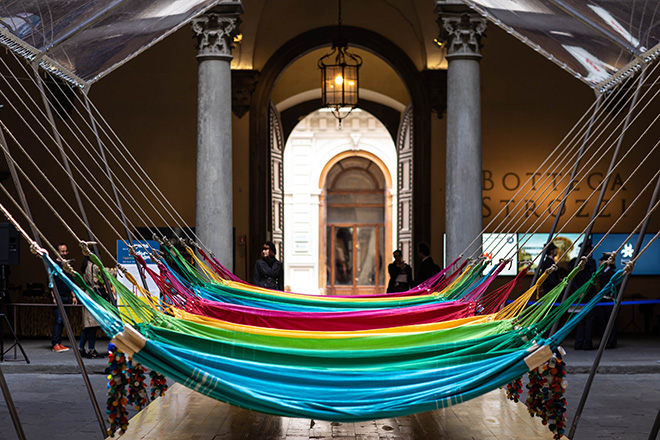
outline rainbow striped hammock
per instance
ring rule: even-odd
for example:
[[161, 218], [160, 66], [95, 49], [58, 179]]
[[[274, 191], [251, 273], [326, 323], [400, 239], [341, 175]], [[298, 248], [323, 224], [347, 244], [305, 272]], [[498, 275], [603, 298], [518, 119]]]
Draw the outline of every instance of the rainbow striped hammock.
[[[573, 314], [551, 338], [541, 337], [595, 282], [603, 267], [586, 283], [557, 307], [551, 306], [580, 268], [575, 269], [553, 290], [522, 311], [515, 311], [533, 295], [543, 278], [525, 294], [496, 314], [449, 321], [357, 331], [308, 331], [248, 326], [196, 315], [155, 300], [144, 289], [136, 288], [139, 297], [106, 272], [124, 306], [120, 312], [97, 295], [83, 281], [79, 274], [74, 274], [75, 283], [62, 273], [62, 269], [44, 252], [42, 257], [54, 275], [64, 280], [93, 315], [118, 347], [138, 362], [198, 392], [237, 406], [275, 415], [334, 421], [358, 421], [399, 416], [449, 406], [478, 396], [508, 383], [549, 360], [554, 349], [603, 296], [613, 293], [623, 276], [622, 270], [577, 313]], [[97, 257], [91, 254], [92, 261], [105, 271]]]
[[[481, 271], [482, 263], [470, 268], [440, 291], [410, 296], [406, 293], [403, 297], [392, 295], [371, 295], [348, 298], [302, 295], [285, 292], [273, 292], [236, 282], [207, 283], [200, 279], [194, 268], [179, 257], [174, 261], [187, 279], [182, 279], [164, 264], [159, 264], [160, 276], [148, 268], [143, 260], [138, 255], [137, 260], [148, 274], [154, 279], [167, 303], [192, 314], [253, 326], [294, 330], [347, 331], [364, 330], [445, 321], [493, 313], [500, 308], [525, 272], [503, 287], [484, 296], [485, 290], [504, 267], [504, 263], [479, 280], [474, 288], [468, 289]], [[225, 302], [227, 294], [241, 297], [241, 303]], [[225, 289], [222, 293], [214, 296], [214, 290]], [[326, 306], [318, 305], [325, 302]]]
[[[168, 279], [164, 280], [177, 290], [195, 290], [196, 296], [218, 302], [259, 307], [274, 310], [305, 311], [327, 311], [373, 309], [388, 309], [441, 302], [460, 299], [467, 302], [479, 299], [490, 283], [503, 268], [504, 264], [492, 270], [490, 274], [477, 280], [487, 263], [481, 263], [468, 266], [466, 262], [441, 282], [432, 281], [410, 291], [402, 293], [354, 296], [349, 297], [308, 295], [285, 292], [273, 291], [218, 277], [199, 260], [195, 260], [200, 270], [192, 266], [173, 248], [163, 248], [168, 261], [172, 262], [181, 276], [172, 271], [165, 264], [166, 273], [160, 272]], [[167, 290], [167, 286], [156, 279], [159, 288]], [[480, 285], [468, 292], [468, 288], [476, 282]], [[138, 256], [138, 263], [145, 267], [144, 261]], [[194, 259], [194, 253], [190, 252]]]

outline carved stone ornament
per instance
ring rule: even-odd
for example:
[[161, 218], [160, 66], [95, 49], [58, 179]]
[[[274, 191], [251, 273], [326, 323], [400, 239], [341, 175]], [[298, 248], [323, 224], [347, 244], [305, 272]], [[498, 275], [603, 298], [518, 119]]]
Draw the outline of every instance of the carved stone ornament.
[[440, 30], [439, 40], [447, 42], [447, 58], [456, 57], [475, 57], [480, 58], [481, 38], [483, 36], [487, 26], [487, 20], [479, 15], [467, 14], [451, 14], [441, 15], [438, 19], [438, 23]]
[[429, 95], [431, 110], [436, 113], [438, 119], [442, 119], [447, 107], [447, 70], [422, 70], [422, 75], [424, 79], [427, 89]]
[[223, 15], [213, 12], [209, 12], [193, 19], [191, 25], [197, 39], [198, 58], [212, 58], [228, 60], [232, 59], [231, 51], [233, 47], [233, 40], [238, 31], [238, 27], [240, 23], [240, 18], [236, 15]]
[[259, 71], [253, 70], [231, 70], [232, 77], [231, 81], [232, 85], [232, 111], [238, 118], [242, 118], [249, 110], [251, 105], [251, 98], [257, 83], [259, 75]]

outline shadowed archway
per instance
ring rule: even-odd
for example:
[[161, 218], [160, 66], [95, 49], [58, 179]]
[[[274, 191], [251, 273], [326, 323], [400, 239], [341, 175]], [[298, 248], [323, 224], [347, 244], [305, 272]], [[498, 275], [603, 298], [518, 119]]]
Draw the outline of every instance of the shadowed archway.
[[[269, 103], [273, 88], [281, 74], [297, 59], [316, 49], [329, 46], [336, 35], [336, 27], [330, 26], [306, 32], [288, 41], [270, 57], [262, 70], [251, 101], [250, 115], [250, 226], [249, 267], [252, 267], [259, 253], [259, 248], [266, 239], [270, 226], [270, 192]], [[352, 46], [372, 52], [388, 63], [401, 79], [408, 91], [413, 109], [414, 180], [413, 219], [414, 242], [430, 241], [430, 193], [425, 189], [430, 177], [430, 103], [424, 75], [417, 68], [405, 52], [388, 39], [379, 34], [365, 29], [342, 25], [342, 33]]]

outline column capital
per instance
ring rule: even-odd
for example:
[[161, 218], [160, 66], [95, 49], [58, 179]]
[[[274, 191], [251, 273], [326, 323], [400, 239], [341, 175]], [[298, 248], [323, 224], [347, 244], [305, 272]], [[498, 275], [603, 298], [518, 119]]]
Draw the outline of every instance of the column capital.
[[479, 15], [472, 13], [442, 13], [439, 17], [437, 21], [440, 31], [438, 39], [447, 43], [447, 59], [458, 58], [481, 58], [480, 50], [482, 46], [481, 43], [481, 38], [484, 34], [487, 26], [487, 20]]
[[241, 21], [240, 16], [242, 9], [239, 3], [239, 8], [232, 8], [230, 11], [225, 8], [215, 8], [206, 13], [192, 19], [191, 24], [192, 29], [197, 39], [198, 59], [219, 59], [228, 61], [232, 59], [233, 38], [238, 34], [238, 27]]

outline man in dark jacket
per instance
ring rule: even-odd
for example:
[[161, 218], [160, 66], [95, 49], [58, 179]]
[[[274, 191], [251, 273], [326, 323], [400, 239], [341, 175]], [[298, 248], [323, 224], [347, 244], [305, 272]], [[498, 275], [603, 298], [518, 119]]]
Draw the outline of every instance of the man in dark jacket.
[[261, 257], [255, 264], [253, 276], [253, 285], [275, 290], [283, 290], [283, 268], [282, 263], [275, 258], [276, 252], [276, 246], [270, 241], [266, 241], [263, 246], [262, 250]]
[[[557, 246], [551, 241], [546, 247], [546, 252], [540, 264], [539, 270], [539, 274], [543, 274], [544, 272], [555, 264], [555, 258], [558, 252]], [[560, 279], [557, 271], [553, 271], [548, 277], [542, 286], [544, 292], [546, 293], [552, 290], [556, 286], [560, 283]]]
[[[582, 321], [580, 321], [576, 327], [576, 335], [574, 347], [577, 350], [593, 350], [592, 338], [595, 314], [595, 310], [592, 309], [590, 313], [585, 316]], [[596, 262], [589, 254], [593, 248], [591, 240], [586, 240], [579, 245], [582, 247], [582, 254], [589, 255], [585, 263], [585, 267], [577, 273], [573, 280], [572, 291], [575, 291], [589, 281], [597, 269]], [[581, 300], [582, 303], [586, 303], [594, 297], [596, 290], [592, 285]], [[575, 268], [580, 263], [575, 257], [570, 263], [571, 269]]]
[[[54, 352], [65, 352], [70, 349], [62, 344], [63, 318], [57, 305], [54, 309], [54, 315], [52, 335], [51, 345]], [[66, 283], [56, 276], [51, 276], [55, 286], [51, 285], [52, 302], [56, 304], [55, 296], [52, 290], [56, 287], [63, 304], [77, 304], [77, 299]], [[55, 261], [61, 268], [63, 264], [61, 260], [68, 261], [68, 246], [64, 243], [60, 243], [57, 247], [59, 258]], [[71, 277], [69, 273], [65, 272], [66, 276]]]
[[430, 255], [430, 249], [427, 243], [419, 243], [417, 248], [419, 257], [421, 261], [417, 269], [415, 280], [415, 284], [418, 285], [430, 278], [441, 270], [439, 266], [435, 263]]

